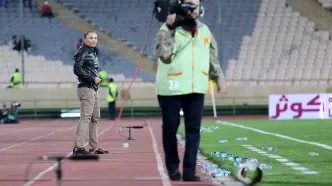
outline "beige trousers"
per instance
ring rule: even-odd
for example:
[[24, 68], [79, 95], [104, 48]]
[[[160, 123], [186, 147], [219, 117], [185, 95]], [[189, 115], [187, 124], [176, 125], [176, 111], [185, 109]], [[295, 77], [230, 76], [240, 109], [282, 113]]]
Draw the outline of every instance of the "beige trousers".
[[79, 88], [77, 88], [77, 95], [80, 101], [80, 117], [77, 128], [76, 133], [75, 143], [75, 147], [83, 147], [83, 146], [85, 142], [85, 136], [87, 132], [87, 129], [89, 129], [89, 143], [90, 149], [95, 148], [98, 146], [98, 128], [97, 124], [99, 123], [100, 117], [99, 97], [98, 92], [91, 88], [83, 87]]

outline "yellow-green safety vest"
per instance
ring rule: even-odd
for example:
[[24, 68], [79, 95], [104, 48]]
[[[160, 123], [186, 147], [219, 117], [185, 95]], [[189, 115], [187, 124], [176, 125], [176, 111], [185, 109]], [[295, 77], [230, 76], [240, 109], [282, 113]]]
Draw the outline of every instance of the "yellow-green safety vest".
[[99, 72], [99, 75], [102, 80], [100, 84], [100, 86], [102, 86], [107, 87], [108, 85], [108, 75], [106, 71], [103, 70]]
[[11, 82], [11, 86], [14, 88], [19, 88], [21, 86], [22, 76], [20, 72], [15, 72], [13, 75], [13, 81]]
[[[159, 60], [158, 67], [156, 78], [156, 91], [157, 95], [163, 95], [167, 96], [174, 95], [181, 95], [193, 93], [201, 93], [206, 94], [209, 89], [209, 79], [210, 57], [210, 51], [211, 33], [208, 27], [202, 23], [198, 28], [194, 40], [191, 34], [186, 31], [181, 27], [176, 28], [175, 37], [175, 42], [173, 52], [177, 55], [173, 55], [170, 64], [165, 64]], [[164, 23], [159, 30], [164, 31], [168, 30], [167, 26]], [[182, 50], [179, 53], [178, 50]]]
[[109, 83], [108, 86], [108, 91], [107, 96], [106, 98], [107, 102], [114, 102], [115, 98], [116, 98], [117, 88], [115, 84], [113, 83]]

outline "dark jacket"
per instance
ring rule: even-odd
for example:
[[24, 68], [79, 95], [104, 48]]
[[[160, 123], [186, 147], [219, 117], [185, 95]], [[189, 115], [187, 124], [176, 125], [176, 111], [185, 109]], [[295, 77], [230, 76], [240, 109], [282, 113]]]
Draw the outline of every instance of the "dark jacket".
[[100, 76], [98, 72], [99, 68], [99, 64], [98, 59], [96, 53], [96, 49], [88, 46], [84, 43], [83, 44], [76, 52], [74, 56], [74, 70], [73, 68], [74, 73], [78, 78], [79, 82], [77, 87], [88, 87], [97, 90], [99, 85], [95, 83], [95, 78]]

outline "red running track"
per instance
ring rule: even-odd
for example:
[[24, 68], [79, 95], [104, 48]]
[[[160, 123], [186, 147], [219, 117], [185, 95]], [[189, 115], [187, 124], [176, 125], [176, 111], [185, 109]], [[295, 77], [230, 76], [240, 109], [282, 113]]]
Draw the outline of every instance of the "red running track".
[[[119, 134], [119, 127], [129, 125], [144, 125], [147, 119], [121, 119], [117, 126], [112, 131], [108, 140], [103, 141], [104, 135], [99, 136], [101, 147], [106, 150], [110, 150], [111, 154], [101, 155], [99, 162], [75, 162], [66, 160], [62, 163], [63, 171], [63, 186], [87, 186], [92, 184], [103, 185], [149, 186], [205, 185], [211, 185], [208, 179], [198, 183], [188, 182], [172, 182], [168, 179], [163, 162], [164, 157], [161, 140], [161, 123], [160, 119], [149, 119], [152, 125], [146, 126], [142, 129], [132, 130], [132, 137], [136, 139], [129, 141], [124, 137]], [[77, 120], [26, 120], [17, 125], [0, 125], [0, 186], [24, 186], [24, 174], [28, 163], [42, 155], [68, 155], [72, 150]], [[55, 171], [56, 166], [54, 161], [39, 161], [35, 161], [29, 173], [30, 181], [28, 185], [49, 186], [56, 186]], [[99, 127], [99, 132], [107, 131], [108, 128], [112, 123], [106, 120], [102, 120]], [[122, 144], [126, 142], [129, 143], [129, 148], [123, 148]], [[129, 133], [124, 129], [120, 131], [124, 136]], [[183, 157], [183, 151], [181, 150], [180, 156]]]

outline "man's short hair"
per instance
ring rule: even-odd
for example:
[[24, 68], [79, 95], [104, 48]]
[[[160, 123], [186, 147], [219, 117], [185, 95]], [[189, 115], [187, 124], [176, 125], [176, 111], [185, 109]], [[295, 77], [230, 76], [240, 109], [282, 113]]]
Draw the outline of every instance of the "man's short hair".
[[95, 31], [91, 30], [87, 30], [84, 34], [84, 39], [86, 39], [86, 36], [90, 33], [95, 33]]

